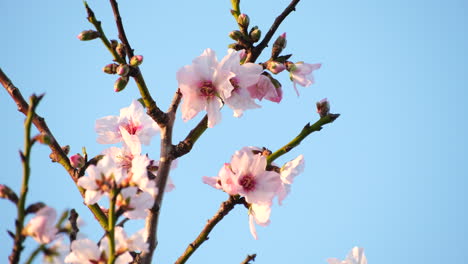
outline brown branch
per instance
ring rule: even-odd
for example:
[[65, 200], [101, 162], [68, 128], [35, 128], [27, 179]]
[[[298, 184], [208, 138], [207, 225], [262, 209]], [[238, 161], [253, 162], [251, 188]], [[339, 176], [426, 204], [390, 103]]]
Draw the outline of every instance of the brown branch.
[[252, 261], [255, 261], [256, 255], [257, 254], [253, 254], [251, 255], [247, 255], [247, 256], [241, 264], [249, 264], [251, 260]]
[[257, 46], [253, 48], [251, 52], [247, 54], [246, 62], [255, 62], [262, 52], [268, 45], [269, 42], [278, 28], [282, 22], [291, 12], [296, 10], [295, 9], [296, 5], [298, 4], [300, 0], [293, 0], [278, 17], [277, 17], [267, 33], [263, 39]]
[[123, 25], [119, 10], [117, 1], [115, 0], [110, 0], [110, 3], [112, 7], [118, 30], [119, 35], [119, 39], [121, 40], [125, 47], [126, 52], [129, 60], [134, 56], [133, 50], [131, 47], [126, 35]]
[[206, 114], [203, 119], [199, 122], [195, 128], [191, 130], [184, 140], [179, 142], [175, 147], [174, 145], [174, 150], [173, 155], [174, 159], [182, 156], [190, 152], [193, 147], [193, 146], [198, 139], [206, 130], [207, 129], [208, 117]]
[[244, 204], [246, 203], [244, 198], [237, 195], [235, 196], [230, 196], [227, 200], [222, 203], [219, 209], [215, 215], [209, 220], [203, 229], [194, 241], [190, 243], [184, 252], [177, 260], [174, 264], [181, 264], [185, 263], [196, 250], [207, 240], [208, 240], [208, 236], [215, 226], [238, 204]]
[[[41, 133], [47, 135], [49, 139], [48, 145], [52, 152], [51, 156], [54, 162], [61, 164], [71, 177], [75, 184], [78, 180], [79, 175], [79, 171], [74, 169], [71, 165], [66, 152], [62, 149], [45, 122], [44, 118], [34, 113], [33, 118], [33, 124]], [[24, 99], [20, 91], [9, 79], [0, 68], [0, 82], [7, 91], [16, 104], [20, 112], [27, 116], [29, 107], [28, 103]], [[98, 204], [88, 205], [88, 207], [92, 212], [103, 228], [105, 229], [107, 225], [107, 218], [100, 208]], [[84, 188], [78, 187], [80, 193], [84, 198]]]

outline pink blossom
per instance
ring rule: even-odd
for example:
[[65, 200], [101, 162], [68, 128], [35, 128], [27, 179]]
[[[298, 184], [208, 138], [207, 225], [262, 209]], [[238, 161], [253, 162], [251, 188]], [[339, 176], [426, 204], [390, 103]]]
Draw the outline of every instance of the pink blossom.
[[147, 252], [149, 248], [148, 244], [144, 242], [145, 238], [145, 231], [146, 230], [142, 229], [134, 234], [130, 237], [128, 237], [123, 228], [119, 226], [115, 227], [115, 231], [116, 253], [121, 254], [122, 252], [131, 251]]
[[26, 226], [23, 231], [25, 235], [29, 235], [35, 239], [38, 243], [45, 244], [49, 243], [56, 238], [57, 230], [56, 226], [55, 228], [56, 213], [55, 209], [47, 206], [46, 206], [37, 211], [35, 216], [30, 220]]
[[117, 204], [118, 208], [124, 209], [124, 216], [130, 219], [144, 219], [148, 215], [148, 211], [153, 205], [154, 201], [154, 197], [147, 192], [139, 192], [137, 187], [130, 186], [121, 190], [120, 194], [117, 198]]
[[108, 192], [122, 181], [123, 177], [122, 170], [118, 168], [114, 161], [108, 155], [104, 155], [104, 157], [95, 165], [91, 165], [86, 169], [87, 176], [79, 177], [77, 184], [85, 189], [86, 189], [84, 203], [89, 205], [98, 202], [100, 198], [104, 195], [108, 195]]
[[229, 49], [227, 54], [220, 63], [221, 68], [231, 72], [236, 75], [229, 80], [234, 88], [229, 97], [227, 97], [225, 101], [228, 106], [234, 110], [234, 116], [238, 117], [242, 116], [244, 110], [258, 108], [261, 107], [255, 103], [248, 92], [247, 87], [251, 86], [257, 83], [261, 74], [263, 69], [259, 64], [249, 63], [240, 64], [241, 58], [244, 57], [245, 52], [244, 50], [238, 51], [231, 49]]
[[258, 238], [255, 227], [255, 223], [262, 226], [267, 226], [270, 222], [271, 207], [270, 205], [262, 204], [251, 204], [250, 208], [249, 209], [249, 228], [251, 233], [254, 238], [255, 239], [259, 239]]
[[183, 96], [181, 109], [183, 121], [187, 121], [195, 117], [200, 111], [205, 110], [208, 116], [208, 127], [212, 127], [221, 121], [221, 116], [220, 109], [223, 105], [223, 101], [231, 95], [231, 92], [234, 88], [229, 80], [236, 75], [227, 70], [221, 68], [218, 62], [214, 51], [210, 49], [206, 49], [201, 55], [193, 60], [191, 65], [184, 66], [177, 73], [177, 78], [180, 90]]
[[[81, 264], [98, 263], [107, 263], [109, 254], [109, 242], [106, 236], [101, 242], [99, 247], [92, 241], [88, 239], [78, 239], [72, 242], [71, 247], [71, 252], [67, 255], [65, 259], [65, 263]], [[116, 250], [116, 254], [119, 254], [115, 260], [114, 264], [127, 264], [133, 260], [133, 258], [128, 251], [122, 251], [120, 252]], [[117, 249], [122, 249], [118, 247], [122, 242], [121, 238], [116, 234], [115, 240]]]
[[280, 170], [280, 174], [281, 182], [282, 182], [278, 190], [278, 203], [281, 205], [284, 199], [290, 191], [290, 186], [293, 182], [295, 177], [304, 171], [304, 160], [303, 155], [300, 155], [295, 159], [286, 163]]
[[120, 112], [120, 116], [107, 116], [100, 119], [96, 120], [95, 129], [98, 135], [97, 142], [101, 144], [112, 144], [117, 143], [123, 140], [121, 131], [124, 130], [128, 132], [130, 136], [138, 139], [142, 144], [149, 145], [152, 137], [159, 131], [159, 127], [145, 112], [143, 107], [140, 102], [134, 100], [130, 106], [126, 108], [122, 108]]
[[321, 65], [320, 63], [316, 64], [310, 64], [302, 62], [299, 62], [295, 63], [291, 63], [287, 64], [288, 70], [290, 73], [290, 78], [292, 82], [293, 80], [294, 89], [299, 97], [299, 93], [297, 89], [296, 84], [298, 84], [304, 87], [310, 86], [310, 85], [314, 83], [314, 79], [312, 73], [315, 70], [320, 69]]
[[331, 264], [367, 264], [367, 259], [365, 255], [364, 254], [364, 249], [362, 248], [354, 247], [349, 253], [346, 259], [342, 261], [336, 258], [331, 258], [327, 259], [328, 263]]
[[76, 168], [80, 168], [84, 166], [85, 164], [84, 158], [79, 154], [75, 154], [70, 157], [70, 163], [72, 167]]
[[280, 85], [277, 89], [269, 77], [261, 74], [257, 83], [246, 88], [249, 92], [251, 97], [257, 99], [261, 101], [264, 98], [273, 102], [279, 103], [281, 101], [282, 97], [282, 90]]

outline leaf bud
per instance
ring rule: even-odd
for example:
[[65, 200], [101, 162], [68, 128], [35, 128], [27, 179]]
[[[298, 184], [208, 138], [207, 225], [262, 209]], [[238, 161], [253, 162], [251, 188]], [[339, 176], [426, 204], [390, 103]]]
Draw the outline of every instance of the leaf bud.
[[8, 199], [9, 200], [15, 204], [17, 204], [18, 200], [18, 196], [17, 195], [12, 189], [5, 185], [1, 184], [0, 185], [0, 198]]
[[84, 41], [92, 40], [100, 37], [100, 33], [96, 31], [92, 30], [84, 30], [86, 31], [82, 31], [77, 37], [79, 40]]
[[122, 43], [118, 43], [115, 49], [115, 50], [121, 58], [125, 58], [126, 54], [124, 45]]

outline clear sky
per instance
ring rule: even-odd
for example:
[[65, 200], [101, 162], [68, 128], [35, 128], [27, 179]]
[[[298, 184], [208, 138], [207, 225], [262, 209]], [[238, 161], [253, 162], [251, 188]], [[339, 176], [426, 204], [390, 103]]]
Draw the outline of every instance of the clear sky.
[[[263, 109], [247, 111], [241, 119], [233, 118], [231, 109], [223, 109], [223, 122], [205, 133], [191, 153], [182, 158], [172, 175], [177, 189], [166, 195], [161, 218], [159, 244], [154, 263], [173, 263], [228, 196], [202, 183], [201, 176], [214, 176], [236, 150], [248, 145], [263, 146], [275, 150], [293, 138], [306, 123], [316, 121], [315, 102], [325, 97], [330, 100], [333, 112], [342, 114], [338, 120], [305, 140], [299, 147], [277, 161], [285, 162], [302, 153], [307, 161], [305, 171], [295, 180], [291, 193], [282, 206], [273, 206], [270, 227], [258, 227], [259, 240], [254, 240], [249, 233], [247, 211], [240, 207], [231, 212], [212, 233], [209, 239], [193, 256], [189, 263], [240, 263], [247, 254], [258, 253], [256, 263], [302, 263], [325, 264], [328, 257], [343, 258], [354, 245], [364, 247], [369, 262], [374, 264], [407, 263], [460, 263], [468, 251], [467, 139], [468, 37], [468, 3], [461, 0], [423, 0], [407, 1], [336, 0], [332, 1], [302, 1], [274, 36], [287, 31], [288, 45], [285, 52], [293, 54], [292, 60], [324, 64], [315, 74], [316, 85], [300, 89], [300, 97], [296, 96], [286, 74], [280, 75], [285, 95], [281, 104], [262, 102]], [[80, 151], [85, 145], [91, 155], [98, 155], [106, 146], [97, 144], [94, 123], [100, 117], [117, 114], [139, 96], [134, 83], [117, 95], [112, 88], [115, 77], [102, 73], [101, 68], [111, 62], [111, 56], [99, 41], [81, 42], [75, 37], [80, 31], [91, 28], [81, 1], [0, 1], [1, 67], [26, 97], [33, 93], [47, 93], [37, 112], [44, 117], [60, 143], [70, 145], [72, 154]], [[152, 93], [165, 110], [177, 86], [175, 72], [209, 47], [214, 49], [220, 58], [226, 54], [226, 47], [231, 41], [226, 35], [237, 26], [229, 13], [230, 1], [121, 1], [120, 6], [127, 33], [136, 54], [144, 54], [145, 60], [141, 68]], [[69, 176], [59, 165], [50, 163], [47, 147], [37, 145], [33, 150], [31, 188], [28, 202], [42, 201], [58, 209], [75, 208], [88, 221], [82, 232], [96, 240], [102, 235], [97, 224], [93, 222]], [[3, 119], [0, 181], [19, 191], [21, 172], [18, 150], [23, 146], [23, 116], [4, 90], [0, 95], [0, 109]], [[240, 7], [264, 33], [289, 1], [244, 0]], [[91, 0], [90, 4], [110, 38], [118, 38], [109, 2]], [[5, 201], [0, 201], [0, 227], [14, 229], [15, 208]], [[178, 114], [174, 141], [181, 140], [203, 115], [185, 124]], [[5, 262], [12, 244], [5, 231], [0, 230], [0, 262]], [[159, 152], [159, 143], [157, 137], [146, 151], [156, 160]], [[138, 230], [143, 222], [137, 222], [131, 227]]]

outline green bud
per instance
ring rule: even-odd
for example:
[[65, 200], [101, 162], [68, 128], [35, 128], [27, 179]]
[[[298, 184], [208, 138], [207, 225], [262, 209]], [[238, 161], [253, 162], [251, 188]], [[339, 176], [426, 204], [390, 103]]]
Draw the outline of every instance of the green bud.
[[119, 77], [114, 84], [114, 90], [115, 92], [119, 92], [125, 89], [126, 85], [127, 85], [129, 80], [128, 77], [124, 76], [120, 77]]
[[286, 46], [287, 41], [286, 40], [286, 33], [283, 33], [276, 39], [273, 45], [272, 52], [272, 58], [275, 59], [277, 58], [282, 51]]
[[106, 73], [111, 74], [116, 74], [117, 67], [120, 65], [113, 63], [111, 64], [109, 64], [103, 67], [103, 71]]
[[253, 28], [255, 29], [251, 30], [249, 35], [251, 39], [254, 43], [259, 41], [261, 37], [261, 30], [257, 28], [259, 27], [255, 27]]
[[240, 27], [244, 28], [248, 28], [250, 21], [249, 17], [247, 16], [249, 15], [244, 14], [240, 14], [237, 19], [237, 22]]
[[233, 30], [235, 31], [231, 31], [229, 34], [229, 37], [234, 40], [237, 41], [241, 39], [243, 35], [239, 30]]
[[118, 41], [114, 39], [113, 39], [111, 40], [110, 41], [110, 47], [115, 50], [116, 46], [117, 48], [118, 42]]
[[118, 45], [116, 46], [115, 50], [119, 55], [121, 58], [125, 58], [126, 54], [124, 45], [122, 43], [118, 43]]
[[118, 66], [116, 70], [116, 73], [121, 76], [127, 76], [130, 70], [130, 67], [126, 64], [122, 64]]
[[100, 33], [96, 31], [92, 30], [84, 30], [86, 31], [82, 31], [77, 37], [79, 40], [84, 41], [92, 40], [100, 37]]
[[132, 57], [130, 61], [130, 65], [136, 67], [134, 66], [138, 66], [142, 64], [143, 60], [143, 56], [141, 55], [136, 55]]

